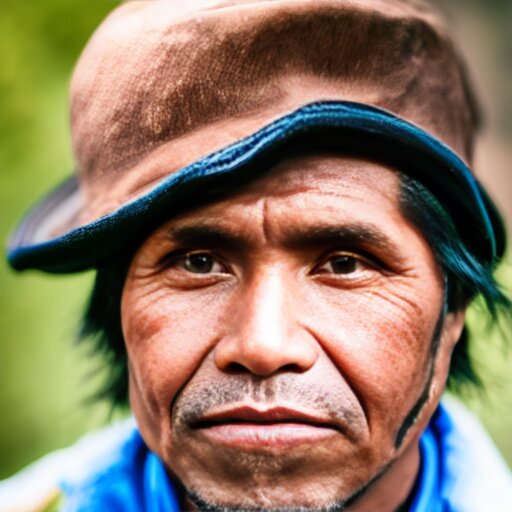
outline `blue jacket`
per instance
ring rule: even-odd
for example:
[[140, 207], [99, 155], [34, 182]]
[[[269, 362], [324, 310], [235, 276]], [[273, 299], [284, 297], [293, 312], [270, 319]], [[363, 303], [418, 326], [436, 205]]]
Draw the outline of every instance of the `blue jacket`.
[[[159, 458], [146, 447], [133, 421], [133, 419], [97, 433], [90, 434], [71, 447], [49, 455], [14, 477], [0, 484], [0, 511], [27, 510], [44, 510], [44, 501], [60, 500], [62, 511], [67, 512], [100, 512], [108, 511], [131, 512], [171, 512], [180, 510], [174, 486], [169, 479]], [[477, 420], [456, 401], [444, 398], [420, 440], [421, 464], [410, 512], [512, 512], [512, 478], [511, 473]]]

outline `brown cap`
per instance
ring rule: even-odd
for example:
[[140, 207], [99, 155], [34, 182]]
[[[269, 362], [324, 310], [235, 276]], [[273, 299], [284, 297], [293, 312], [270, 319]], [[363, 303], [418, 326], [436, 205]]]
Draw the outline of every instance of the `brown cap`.
[[438, 16], [419, 2], [391, 0], [272, 0], [228, 2], [159, 0], [128, 2], [112, 13], [100, 27], [86, 48], [75, 70], [71, 88], [72, 136], [79, 174], [83, 183], [87, 206], [79, 221], [86, 222], [116, 208], [160, 178], [207, 154], [249, 134], [270, 121], [306, 103], [322, 99], [340, 99], [364, 102], [387, 109], [421, 126], [445, 142], [463, 157], [469, 158], [474, 121], [457, 55]]

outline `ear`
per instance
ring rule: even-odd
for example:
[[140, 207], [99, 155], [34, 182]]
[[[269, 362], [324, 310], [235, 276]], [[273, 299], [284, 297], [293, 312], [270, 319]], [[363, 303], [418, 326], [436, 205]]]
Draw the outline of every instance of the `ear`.
[[448, 313], [445, 317], [443, 324], [442, 339], [443, 344], [452, 351], [461, 336], [465, 321], [466, 308], [462, 308], [462, 309]]

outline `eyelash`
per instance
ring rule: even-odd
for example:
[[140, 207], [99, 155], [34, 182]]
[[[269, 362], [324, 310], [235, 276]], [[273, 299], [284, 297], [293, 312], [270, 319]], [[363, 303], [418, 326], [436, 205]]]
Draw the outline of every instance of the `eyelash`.
[[[384, 271], [385, 269], [384, 265], [374, 257], [371, 257], [361, 252], [346, 251], [342, 250], [338, 250], [329, 252], [319, 259], [319, 261], [313, 268], [312, 273], [318, 275], [322, 275], [322, 272], [317, 272], [323, 267], [331, 262], [331, 265], [336, 258], [342, 259], [343, 257], [352, 259], [355, 265], [362, 265], [367, 268], [360, 270], [362, 271], [369, 270]], [[349, 272], [345, 273], [341, 272], [338, 274], [335, 272], [325, 272], [324, 275], [333, 275], [339, 278], [350, 278], [349, 276], [358, 271], [356, 270], [353, 272]]]
[[[182, 249], [170, 252], [160, 259], [157, 265], [159, 269], [164, 270], [169, 268], [174, 265], [181, 260], [195, 255], [207, 255], [212, 257], [214, 263], [218, 263], [229, 270], [228, 264], [218, 255], [206, 249], [197, 250], [189, 249]], [[194, 272], [189, 272], [192, 274]]]
[[362, 250], [350, 250], [338, 249], [336, 250], [331, 250], [326, 253], [319, 260], [319, 264], [324, 263], [333, 258], [340, 256], [345, 256], [354, 258], [354, 259], [367, 265], [368, 266], [376, 268], [384, 268], [385, 264], [378, 258], [374, 256], [374, 255]]

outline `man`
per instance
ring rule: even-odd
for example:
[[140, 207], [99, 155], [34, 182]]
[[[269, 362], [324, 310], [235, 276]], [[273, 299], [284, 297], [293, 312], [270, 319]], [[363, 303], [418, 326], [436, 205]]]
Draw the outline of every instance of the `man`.
[[512, 308], [493, 280], [493, 272], [504, 253], [505, 233], [496, 208], [469, 170], [477, 121], [475, 102], [461, 64], [442, 23], [426, 5], [410, 1], [283, 0], [251, 2], [129, 2], [114, 12], [92, 38], [75, 71], [71, 89], [72, 133], [79, 177], [69, 179], [28, 216], [10, 242], [9, 260], [14, 267], [67, 273], [97, 267], [97, 279], [84, 320], [84, 335], [92, 335], [113, 366], [108, 393], [115, 403], [129, 402], [136, 422], [111, 429], [45, 461], [6, 485], [6, 500], [22, 488], [59, 489], [63, 510], [247, 510], [456, 511], [511, 510], [511, 478], [506, 467], [477, 423], [458, 404], [439, 403], [448, 377], [459, 383], [474, 376], [467, 352], [464, 311], [475, 296], [482, 295], [493, 317]]

